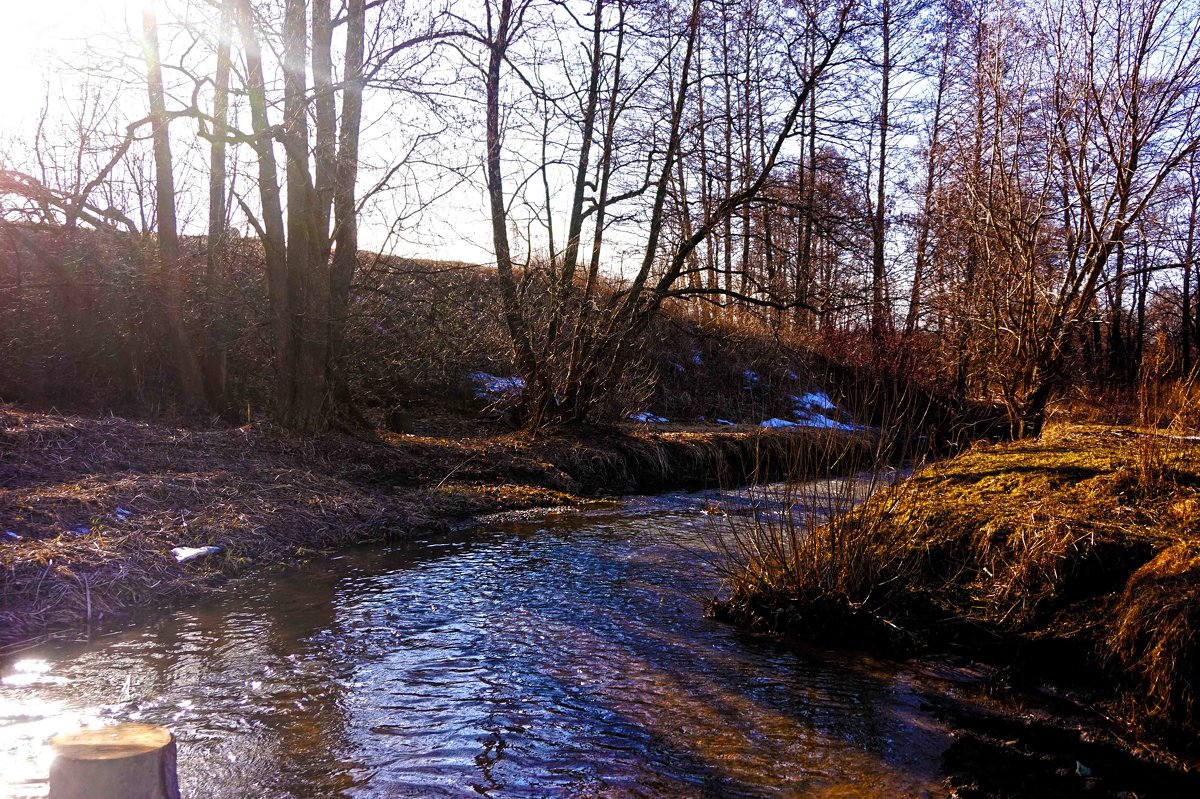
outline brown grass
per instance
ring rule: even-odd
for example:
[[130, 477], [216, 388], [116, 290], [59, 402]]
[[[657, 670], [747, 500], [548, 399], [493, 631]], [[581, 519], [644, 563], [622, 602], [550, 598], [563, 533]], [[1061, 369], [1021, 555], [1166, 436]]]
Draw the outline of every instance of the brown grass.
[[1002, 658], [1016, 658], [1020, 669], [1054, 674], [1053, 679], [1096, 680], [1089, 689], [1139, 719], [1175, 731], [1200, 730], [1196, 712], [1197, 634], [1200, 623], [1200, 443], [1187, 436], [1144, 429], [1059, 426], [1036, 441], [974, 446], [959, 456], [920, 471], [905, 483], [879, 492], [859, 508], [801, 538], [782, 561], [736, 577], [732, 595], [752, 622], [770, 621], [795, 635], [832, 637], [844, 644], [910, 643], [915, 638], [930, 644], [957, 642]]
[[[172, 601], [253, 569], [287, 565], [338, 545], [434, 530], [470, 516], [523, 508], [568, 504], [582, 497], [695, 484], [724, 475], [739, 479], [757, 469], [778, 469], [790, 454], [828, 436], [737, 431], [612, 431], [586, 439], [528, 439], [510, 435], [464, 435], [448, 438], [381, 433], [375, 442], [334, 435], [307, 440], [261, 424], [206, 430], [164, 426], [112, 417], [93, 418], [36, 413], [0, 407], [0, 647], [44, 632], [99, 621], [133, 607]], [[177, 564], [170, 551], [174, 546], [221, 546], [221, 554]]]
[[1155, 723], [1194, 727], [1197, 721], [1197, 691], [1200, 679], [1200, 539], [1180, 541], [1161, 552], [1131, 575], [1118, 604], [1119, 612], [1107, 637], [1115, 664], [1124, 672], [1138, 701], [1133, 708]]

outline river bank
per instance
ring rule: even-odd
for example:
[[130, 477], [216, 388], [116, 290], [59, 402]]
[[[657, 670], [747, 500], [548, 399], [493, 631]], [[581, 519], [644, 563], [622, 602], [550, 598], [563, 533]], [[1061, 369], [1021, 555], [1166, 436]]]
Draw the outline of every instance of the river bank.
[[977, 444], [956, 457], [928, 467], [813, 533], [788, 574], [769, 562], [747, 573], [716, 611], [721, 616], [802, 639], [849, 648], [958, 652], [999, 665], [1003, 681], [1050, 686], [1108, 717], [1135, 747], [1145, 740], [1163, 741], [1174, 751], [1195, 753], [1200, 663], [1200, 441], [1196, 437], [1127, 428], [1067, 425], [1051, 428], [1038, 440], [995, 445]]
[[[529, 438], [468, 427], [445, 435], [403, 435], [380, 431], [373, 441], [340, 434], [302, 439], [258, 422], [235, 428], [196, 429], [109, 417], [68, 416], [1, 407], [0, 416], [0, 646], [13, 647], [48, 632], [76, 629], [145, 605], [167, 603], [214, 588], [233, 576], [294, 564], [340, 546], [434, 531], [489, 513], [578, 503], [600, 497], [744, 480], [753, 473], [781, 472], [792, 458], [832, 459], [855, 439], [833, 431], [730, 429], [657, 430], [641, 425], [574, 438]], [[218, 547], [215, 553], [187, 558], [187, 550]]]

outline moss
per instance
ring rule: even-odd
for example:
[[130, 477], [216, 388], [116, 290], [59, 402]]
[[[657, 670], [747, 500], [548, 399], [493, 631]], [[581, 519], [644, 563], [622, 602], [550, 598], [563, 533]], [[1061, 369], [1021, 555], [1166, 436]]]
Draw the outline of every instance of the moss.
[[580, 504], [583, 500], [577, 495], [535, 485], [505, 483], [491, 484], [474, 484], [450, 483], [438, 486], [430, 491], [430, 499], [443, 515], [459, 518], [505, 511], [535, 508], [568, 506]]

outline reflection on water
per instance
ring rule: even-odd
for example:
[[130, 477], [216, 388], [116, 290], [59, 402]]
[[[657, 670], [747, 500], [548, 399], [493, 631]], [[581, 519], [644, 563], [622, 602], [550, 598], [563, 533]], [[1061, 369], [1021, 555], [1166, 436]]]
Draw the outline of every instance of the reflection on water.
[[703, 599], [718, 587], [701, 546], [706, 526], [699, 497], [675, 496], [628, 503], [616, 510], [550, 516], [441, 540], [354, 551], [303, 571], [238, 583], [227, 595], [82, 644], [45, 646], [0, 666], [0, 763], [0, 795], [36, 796], [45, 794], [45, 740], [59, 728], [120, 719], [166, 724], [180, 739], [180, 775], [186, 795], [196, 797], [598, 796], [778, 796], [859, 797], [942, 796], [936, 763], [949, 738], [921, 708], [929, 677], [891, 667], [798, 655], [703, 618]]

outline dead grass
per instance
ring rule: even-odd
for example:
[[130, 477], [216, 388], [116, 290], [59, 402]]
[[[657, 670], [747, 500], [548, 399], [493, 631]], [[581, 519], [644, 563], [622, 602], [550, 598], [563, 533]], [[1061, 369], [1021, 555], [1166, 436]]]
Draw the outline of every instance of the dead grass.
[[[794, 449], [813, 446], [807, 435], [738, 431], [610, 432], [587, 439], [528, 439], [506, 435], [477, 435], [448, 438], [381, 433], [375, 442], [337, 435], [305, 440], [259, 424], [208, 430], [164, 426], [112, 417], [96, 418], [34, 413], [0, 405], [0, 648], [52, 631], [99, 621], [134, 607], [171, 602], [251, 570], [285, 565], [337, 546], [437, 529], [471, 516], [539, 506], [570, 504], [582, 496], [608, 495], [709, 481], [721, 474], [743, 477], [755, 468], [776, 469]], [[220, 546], [220, 554], [178, 564], [170, 552], [173, 547]]]
[[[776, 618], [793, 633], [810, 636], [830, 627], [841, 643], [856, 643], [894, 626], [893, 642], [917, 636], [927, 642], [956, 641], [974, 647], [986, 644], [1002, 655], [1060, 659], [1059, 663], [1023, 663], [1021, 667], [1100, 676], [1099, 691], [1140, 719], [1175, 731], [1200, 729], [1195, 694], [1200, 652], [1200, 441], [1168, 431], [1059, 425], [1037, 441], [974, 446], [957, 457], [922, 470], [904, 484], [883, 491], [836, 523], [817, 528], [787, 568], [747, 575], [733, 595], [763, 618], [783, 606], [789, 610]], [[832, 626], [810, 620], [835, 614], [837, 607], [856, 611]], [[811, 574], [842, 575], [822, 583]]]
[[1194, 727], [1197, 720], [1197, 691], [1200, 687], [1200, 539], [1180, 541], [1160, 552], [1131, 576], [1122, 593], [1118, 614], [1108, 634], [1108, 641], [1115, 664], [1126, 675], [1139, 700], [1133, 709], [1155, 723]]

